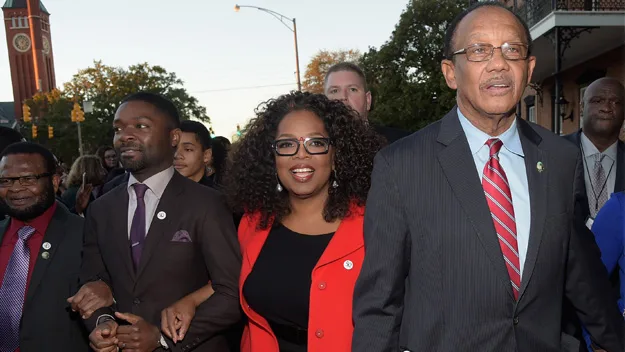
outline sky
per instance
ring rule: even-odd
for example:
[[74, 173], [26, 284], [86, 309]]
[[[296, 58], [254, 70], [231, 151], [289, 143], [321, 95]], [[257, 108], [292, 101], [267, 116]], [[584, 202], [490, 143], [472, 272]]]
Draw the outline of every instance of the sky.
[[[164, 67], [167, 71], [174, 72], [185, 82], [184, 87], [206, 107], [215, 133], [229, 138], [235, 133], [237, 123], [243, 125], [254, 116], [254, 109], [262, 102], [297, 89], [295, 71], [295, 53], [292, 32], [269, 14], [250, 8], [243, 8], [238, 12], [233, 11], [236, 1], [216, 0], [42, 0], [51, 15], [50, 22], [57, 83], [60, 88], [79, 70], [93, 65], [93, 60], [101, 60], [105, 65], [126, 67], [142, 62]], [[378, 47], [388, 40], [409, 0], [362, 1], [358, 0], [247, 0], [238, 5], [249, 5], [271, 9], [297, 21], [301, 79], [310, 60], [320, 50], [357, 49], [365, 53], [369, 47]], [[0, 101], [13, 101], [9, 63], [6, 44], [0, 47]]]

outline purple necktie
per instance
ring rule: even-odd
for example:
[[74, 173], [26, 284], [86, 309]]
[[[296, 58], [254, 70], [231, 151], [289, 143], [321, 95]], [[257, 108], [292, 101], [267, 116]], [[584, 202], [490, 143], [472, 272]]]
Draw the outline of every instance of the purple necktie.
[[135, 270], [138, 270], [146, 234], [146, 217], [144, 195], [149, 188], [146, 184], [137, 183], [133, 185], [137, 200], [137, 206], [132, 221], [130, 233], [130, 239], [133, 261]]
[[29, 268], [30, 258], [30, 251], [27, 245], [27, 241], [35, 232], [35, 228], [28, 226], [24, 226], [18, 230], [18, 238], [7, 266], [0, 290], [0, 352], [14, 352], [19, 346], [19, 330], [23, 307]]

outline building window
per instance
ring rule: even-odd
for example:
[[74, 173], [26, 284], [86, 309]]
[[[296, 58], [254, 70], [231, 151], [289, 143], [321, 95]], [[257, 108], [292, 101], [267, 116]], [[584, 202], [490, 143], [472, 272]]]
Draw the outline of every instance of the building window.
[[536, 113], [536, 109], [534, 105], [530, 106], [528, 106], [527, 111], [527, 119], [528, 121], [533, 123], [537, 123]]

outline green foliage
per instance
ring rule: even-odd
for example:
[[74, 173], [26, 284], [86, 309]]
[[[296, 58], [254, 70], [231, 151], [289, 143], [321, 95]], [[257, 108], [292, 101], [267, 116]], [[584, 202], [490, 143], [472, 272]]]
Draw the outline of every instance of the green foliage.
[[411, 0], [401, 17], [389, 40], [378, 49], [372, 48], [362, 56], [360, 63], [367, 76], [367, 80], [374, 98], [374, 107], [370, 115], [371, 119], [381, 124], [409, 130], [417, 130], [444, 116], [455, 105], [455, 92], [447, 87], [440, 68], [443, 57], [443, 47], [445, 31], [449, 22], [467, 6], [466, 1], [454, 0]]
[[[99, 146], [112, 145], [113, 136], [112, 123], [116, 110], [125, 96], [140, 91], [148, 91], [166, 96], [174, 102], [179, 110], [182, 120], [193, 118], [210, 123], [205, 107], [201, 106], [196, 98], [189, 95], [183, 87], [183, 81], [174, 74], [159, 66], [151, 66], [146, 63], [131, 66], [127, 69], [107, 66], [96, 60], [93, 66], [78, 72], [64, 87], [63, 91], [57, 90], [47, 93], [39, 93], [25, 102], [30, 106], [33, 119], [39, 130], [36, 141], [47, 146], [60, 158], [69, 164], [79, 155], [78, 147], [77, 124], [71, 122], [70, 115], [74, 102], [81, 104], [85, 101], [93, 102], [93, 113], [85, 113], [85, 122], [81, 123], [83, 147], [86, 154], [93, 154]], [[21, 131], [27, 138], [32, 139], [30, 123], [24, 123]], [[54, 126], [54, 139], [48, 139], [47, 125]]]

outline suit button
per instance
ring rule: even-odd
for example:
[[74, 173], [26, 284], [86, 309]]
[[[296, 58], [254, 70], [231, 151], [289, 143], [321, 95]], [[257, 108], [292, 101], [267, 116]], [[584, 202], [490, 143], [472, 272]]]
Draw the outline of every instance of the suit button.
[[315, 333], [315, 336], [318, 338], [323, 338], [324, 336], [324, 331], [322, 329], [318, 329]]
[[323, 290], [326, 288], [326, 283], [324, 282], [320, 282], [318, 285], [318, 289]]
[[518, 325], [519, 321], [519, 318], [518, 317], [514, 317], [513, 322], [514, 325]]
[[139, 305], [141, 303], [140, 299], [136, 298], [133, 300], [133, 304], [135, 305]]

